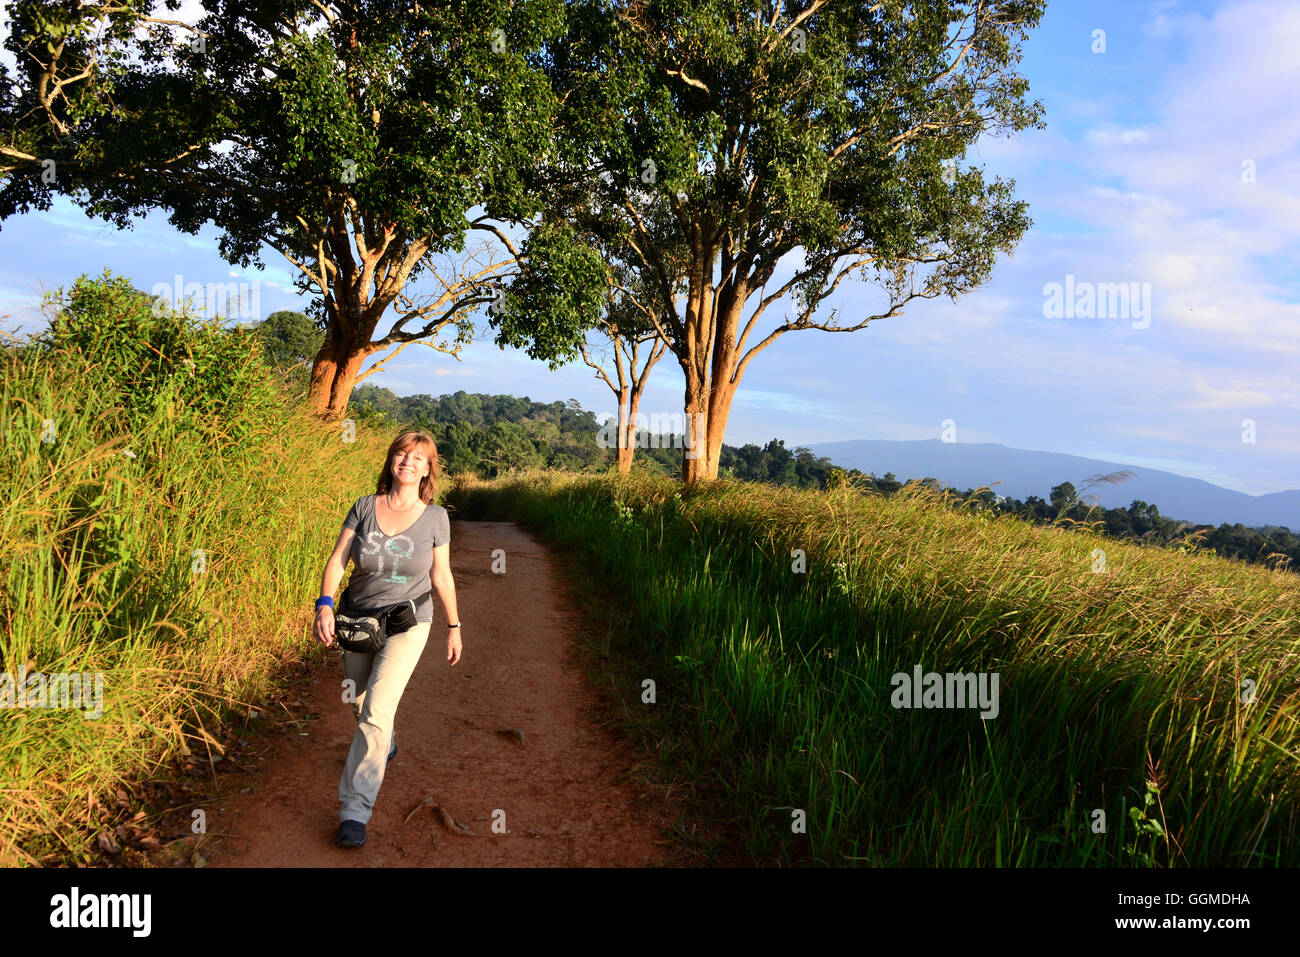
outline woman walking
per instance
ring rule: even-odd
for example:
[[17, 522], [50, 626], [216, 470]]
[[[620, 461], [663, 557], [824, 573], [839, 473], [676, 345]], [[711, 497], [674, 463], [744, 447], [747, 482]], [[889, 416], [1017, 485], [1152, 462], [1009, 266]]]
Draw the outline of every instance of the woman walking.
[[461, 659], [462, 642], [453, 580], [449, 565], [449, 521], [446, 509], [433, 504], [436, 489], [437, 449], [431, 434], [408, 429], [391, 443], [374, 495], [363, 496], [352, 505], [322, 576], [321, 597], [316, 603], [315, 638], [328, 648], [335, 644], [334, 596], [349, 558], [356, 564], [341, 609], [379, 609], [403, 603], [414, 609], [415, 626], [390, 636], [378, 653], [356, 653], [339, 648], [345, 678], [351, 680], [355, 696], [352, 704], [357, 727], [339, 784], [340, 822], [335, 842], [344, 847], [359, 847], [365, 844], [365, 830], [388, 764], [397, 752], [394, 718], [400, 698], [425, 646], [433, 624], [433, 604], [429, 586], [438, 593], [448, 620], [447, 659], [452, 667]]

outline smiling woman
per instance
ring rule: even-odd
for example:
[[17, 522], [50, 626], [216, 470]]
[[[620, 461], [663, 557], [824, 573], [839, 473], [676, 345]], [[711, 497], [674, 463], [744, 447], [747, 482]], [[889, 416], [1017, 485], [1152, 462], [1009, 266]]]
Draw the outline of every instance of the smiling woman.
[[316, 638], [327, 647], [336, 646], [333, 596], [350, 558], [356, 566], [341, 602], [341, 613], [405, 611], [406, 623], [398, 631], [389, 626], [386, 640], [376, 652], [354, 652], [339, 647], [345, 676], [351, 683], [351, 702], [358, 725], [339, 785], [340, 825], [335, 842], [349, 848], [365, 844], [365, 832], [387, 765], [397, 752], [394, 724], [397, 705], [428, 640], [433, 618], [430, 584], [443, 603], [449, 625], [447, 660], [452, 667], [460, 660], [462, 648], [454, 585], [449, 566], [449, 521], [446, 509], [433, 503], [436, 494], [437, 448], [428, 432], [413, 430], [401, 433], [390, 446], [374, 493], [354, 501], [323, 575], [315, 625]]

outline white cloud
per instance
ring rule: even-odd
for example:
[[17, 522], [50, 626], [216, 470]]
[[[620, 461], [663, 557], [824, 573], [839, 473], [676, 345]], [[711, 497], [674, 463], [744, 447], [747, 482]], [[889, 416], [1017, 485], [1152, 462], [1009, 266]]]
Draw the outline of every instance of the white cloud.
[[1270, 405], [1275, 401], [1276, 396], [1256, 389], [1244, 388], [1217, 388], [1208, 384], [1203, 378], [1198, 376], [1193, 385], [1193, 389], [1199, 398], [1190, 400], [1183, 406], [1188, 409], [1216, 409], [1237, 410]]
[[1118, 146], [1125, 147], [1149, 143], [1153, 136], [1152, 130], [1139, 128], [1123, 128], [1099, 127], [1087, 131], [1086, 140], [1100, 149], [1112, 149]]

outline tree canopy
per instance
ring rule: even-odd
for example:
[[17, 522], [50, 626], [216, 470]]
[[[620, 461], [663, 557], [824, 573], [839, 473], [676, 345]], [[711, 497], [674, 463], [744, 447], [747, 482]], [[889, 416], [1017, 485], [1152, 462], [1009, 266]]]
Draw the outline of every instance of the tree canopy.
[[[314, 297], [308, 313], [327, 330], [312, 375], [312, 398], [319, 412], [341, 416], [362, 361], [376, 351], [434, 339], [448, 325], [453, 332], [434, 346], [454, 354], [473, 333], [468, 317], [492, 299], [484, 283], [513, 261], [461, 256], [459, 275], [437, 272], [438, 290], [420, 301], [406, 295], [407, 285], [437, 265], [437, 257], [465, 253], [469, 234], [481, 230], [484, 254], [511, 245], [501, 225], [526, 218], [540, 203], [527, 189], [528, 165], [552, 152], [555, 108], [548, 81], [528, 57], [565, 28], [564, 0], [468, 0], [429, 6], [410, 0], [260, 0], [255, 4], [208, 4], [193, 23], [149, 15], [150, 4], [138, 1], [67, 4], [14, 0], [6, 47], [19, 61], [20, 77], [4, 76], [0, 218], [29, 209], [48, 209], [54, 194], [71, 195], [87, 212], [129, 229], [131, 217], [154, 208], [166, 210], [173, 226], [190, 234], [209, 223], [220, 229], [219, 251], [231, 264], [260, 266], [263, 246], [279, 251], [294, 266], [297, 291]], [[391, 306], [397, 322], [378, 337], [377, 325]]]
[[[1025, 203], [1014, 200], [1013, 185], [959, 162], [978, 137], [1041, 124], [1041, 105], [1026, 101], [1027, 83], [1011, 69], [1019, 57], [1019, 42], [1042, 16], [1043, 0], [935, 0], [777, 4], [755, 0], [639, 0], [627, 3], [573, 0], [567, 29], [540, 62], [561, 100], [557, 118], [567, 136], [552, 160], [532, 170], [549, 219], [573, 224], [575, 242], [539, 250], [530, 267], [544, 274], [580, 277], [591, 252], [644, 273], [649, 293], [640, 310], [673, 352], [686, 376], [684, 411], [704, 429], [704, 456], [684, 463], [688, 483], [713, 476], [733, 393], [753, 356], [788, 331], [808, 329], [848, 333], [902, 312], [915, 299], [963, 295], [988, 278], [998, 252], [1010, 252], [1029, 224]], [[496, 321], [576, 329], [571, 303], [584, 297], [571, 289], [555, 308], [545, 298], [515, 296]], [[822, 318], [818, 310], [849, 276], [875, 285], [880, 303], [841, 322], [841, 307]], [[762, 314], [788, 297], [791, 313], [764, 333]], [[677, 304], [677, 277], [687, 283], [684, 305]]]

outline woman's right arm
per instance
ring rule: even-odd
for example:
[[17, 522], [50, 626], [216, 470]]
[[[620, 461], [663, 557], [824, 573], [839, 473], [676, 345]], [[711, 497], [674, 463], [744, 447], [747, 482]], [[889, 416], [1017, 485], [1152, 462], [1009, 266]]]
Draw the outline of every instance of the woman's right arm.
[[[327, 561], [321, 582], [320, 596], [333, 597], [343, 576], [352, 544], [355, 538], [355, 530], [344, 527], [341, 532], [333, 552]], [[317, 640], [326, 647], [330, 647], [334, 641], [335, 622], [333, 609], [326, 605], [320, 605], [316, 610], [314, 633]]]

